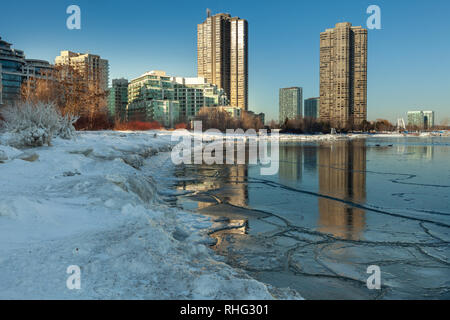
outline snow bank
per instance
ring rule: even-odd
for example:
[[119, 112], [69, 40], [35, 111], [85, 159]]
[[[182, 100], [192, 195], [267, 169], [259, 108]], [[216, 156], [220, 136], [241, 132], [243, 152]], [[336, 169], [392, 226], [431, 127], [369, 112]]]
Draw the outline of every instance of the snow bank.
[[[162, 177], [161, 172], [170, 172], [172, 165], [169, 152], [171, 145], [169, 132], [123, 133], [117, 132], [80, 133], [75, 140], [54, 139], [54, 147], [33, 148], [39, 159], [29, 162], [16, 157], [23, 152], [5, 145], [0, 147], [0, 299], [263, 299], [299, 297], [267, 286], [230, 267], [204, 244], [211, 240], [205, 235], [212, 224], [209, 218], [181, 211], [166, 204], [161, 195]], [[81, 268], [81, 290], [70, 290], [65, 286], [69, 275], [65, 272], [71, 264]]]

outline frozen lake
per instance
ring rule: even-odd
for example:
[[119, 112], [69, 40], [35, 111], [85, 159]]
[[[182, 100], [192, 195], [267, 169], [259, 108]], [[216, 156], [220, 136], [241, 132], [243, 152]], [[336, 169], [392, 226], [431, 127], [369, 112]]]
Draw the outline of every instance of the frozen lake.
[[[358, 139], [329, 142], [289, 142], [280, 145], [279, 174], [272, 176], [261, 176], [259, 165], [202, 165], [180, 166], [177, 170], [178, 181], [176, 189], [190, 191], [177, 199], [178, 206], [214, 217], [219, 231], [211, 235], [218, 240], [214, 248], [230, 265], [246, 270], [253, 278], [277, 287], [291, 287], [307, 299], [450, 299], [450, 137], [434, 137], [380, 138], [372, 137], [367, 139]], [[369, 290], [366, 285], [367, 269], [372, 264], [381, 268], [381, 290]]]

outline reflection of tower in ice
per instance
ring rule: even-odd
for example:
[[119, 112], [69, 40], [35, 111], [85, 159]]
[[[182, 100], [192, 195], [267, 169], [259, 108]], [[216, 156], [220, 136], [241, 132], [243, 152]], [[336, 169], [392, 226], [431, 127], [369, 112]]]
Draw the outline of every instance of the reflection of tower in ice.
[[233, 205], [243, 207], [247, 206], [248, 202], [248, 188], [247, 184], [248, 174], [248, 170], [247, 165], [230, 165], [227, 170], [229, 170], [226, 183], [222, 189], [221, 196], [226, 198], [227, 202]]
[[[248, 187], [246, 182], [248, 177], [248, 172], [247, 165], [205, 165], [187, 166], [179, 172], [179, 175], [185, 177], [200, 177], [197, 179], [182, 180], [178, 183], [177, 190], [193, 191], [199, 194], [209, 193], [218, 197], [223, 201], [230, 204], [243, 207], [247, 206], [248, 200]], [[206, 202], [198, 201], [198, 209], [202, 209], [212, 205], [215, 202]]]
[[[356, 141], [344, 141], [319, 148], [319, 186], [321, 194], [327, 195], [351, 202], [364, 203], [366, 198], [366, 149], [364, 140], [358, 140]], [[339, 237], [356, 240], [360, 239], [363, 230], [365, 226], [365, 211], [361, 209], [352, 207], [351, 205], [335, 201], [329, 199], [319, 198], [319, 230], [325, 233], [329, 233]]]
[[280, 161], [279, 164], [279, 177], [281, 181], [300, 181], [302, 177], [302, 149], [297, 145], [286, 145], [280, 147], [279, 156]]
[[315, 146], [310, 146], [307, 145], [303, 146], [303, 158], [304, 156], [303, 164], [305, 172], [309, 172], [310, 173], [315, 174], [317, 170], [317, 158], [318, 148]]
[[422, 159], [431, 160], [433, 159], [434, 153], [433, 154], [434, 149], [433, 146], [429, 145], [425, 146], [412, 146], [410, 145], [406, 147], [406, 153], [410, 154], [412, 158], [418, 159]]
[[[430, 145], [398, 145], [396, 149], [396, 153], [404, 155], [409, 157], [407, 158], [414, 159], [419, 159], [432, 160], [434, 156], [434, 146]], [[382, 152], [385, 149], [381, 149]]]

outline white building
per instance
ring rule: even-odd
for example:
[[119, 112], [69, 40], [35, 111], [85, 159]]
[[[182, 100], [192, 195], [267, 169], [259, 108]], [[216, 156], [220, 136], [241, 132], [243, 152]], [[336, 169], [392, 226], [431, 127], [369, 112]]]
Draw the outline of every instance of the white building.
[[421, 129], [429, 129], [434, 127], [435, 123], [435, 115], [434, 111], [408, 111], [407, 115], [408, 119], [408, 125], [411, 126], [415, 126]]

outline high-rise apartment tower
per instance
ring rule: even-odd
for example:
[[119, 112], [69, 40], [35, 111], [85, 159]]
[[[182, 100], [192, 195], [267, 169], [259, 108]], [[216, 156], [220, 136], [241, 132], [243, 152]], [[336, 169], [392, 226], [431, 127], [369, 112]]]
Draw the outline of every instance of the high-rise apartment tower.
[[342, 127], [354, 124], [358, 124], [367, 119], [367, 30], [359, 26], [355, 27], [346, 22], [336, 24], [335, 28], [328, 29], [320, 34], [320, 117], [322, 120], [331, 121], [332, 125]]
[[203, 77], [210, 83], [217, 85], [224, 90], [232, 106], [237, 106], [248, 111], [248, 21], [236, 17], [232, 17], [228, 14], [220, 13], [213, 16], [208, 15], [207, 19], [202, 23], [197, 25], [197, 36], [198, 54], [197, 59], [198, 73], [198, 77]]

